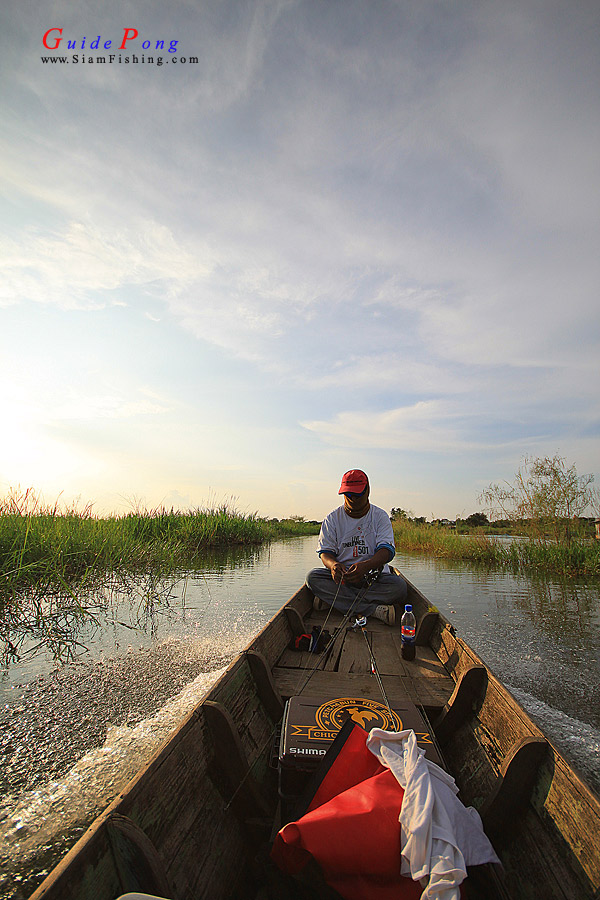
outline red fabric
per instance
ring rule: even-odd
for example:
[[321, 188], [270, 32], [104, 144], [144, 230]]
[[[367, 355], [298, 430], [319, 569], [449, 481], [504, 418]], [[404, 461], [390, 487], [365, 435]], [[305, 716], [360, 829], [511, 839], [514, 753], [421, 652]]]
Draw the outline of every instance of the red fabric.
[[366, 732], [356, 725], [318, 790], [306, 815], [281, 829], [273, 846], [272, 859], [287, 874], [297, 874], [312, 856], [320, 865], [327, 883], [348, 900], [412, 900], [421, 896], [422, 888], [409, 878], [401, 876], [400, 827], [398, 819], [404, 792], [390, 771], [382, 766], [366, 747]]
[[366, 746], [367, 734], [359, 725], [355, 725], [345, 741], [342, 750], [334, 761], [315, 794], [307, 810], [309, 812], [325, 803], [344, 791], [377, 774], [387, 771], [374, 754], [369, 751]]

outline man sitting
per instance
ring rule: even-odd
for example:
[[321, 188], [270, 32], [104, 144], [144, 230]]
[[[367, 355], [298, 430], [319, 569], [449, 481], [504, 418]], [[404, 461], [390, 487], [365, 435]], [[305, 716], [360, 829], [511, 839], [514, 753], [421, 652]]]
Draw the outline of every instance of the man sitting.
[[[315, 596], [315, 607], [320, 608], [319, 600], [343, 613], [350, 611], [359, 616], [373, 616], [390, 625], [396, 622], [396, 605], [401, 605], [407, 597], [407, 585], [403, 578], [390, 571], [388, 564], [395, 555], [394, 535], [390, 519], [385, 511], [369, 502], [370, 487], [367, 475], [362, 470], [350, 470], [344, 474], [338, 494], [344, 494], [344, 504], [331, 512], [322, 522], [317, 551], [325, 568], [315, 568], [308, 573], [306, 583]], [[368, 587], [365, 578], [370, 571], [381, 569], [380, 577]]]

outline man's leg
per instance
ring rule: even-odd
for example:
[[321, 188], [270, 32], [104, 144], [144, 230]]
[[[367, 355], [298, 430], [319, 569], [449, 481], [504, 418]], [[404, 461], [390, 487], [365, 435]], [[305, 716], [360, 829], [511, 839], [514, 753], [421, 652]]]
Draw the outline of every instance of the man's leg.
[[388, 574], [382, 574], [369, 590], [368, 594], [369, 598], [375, 600], [377, 605], [395, 605], [400, 606], [404, 604], [407, 597], [408, 589], [406, 581], [400, 576], [391, 572]]
[[[344, 614], [351, 609], [354, 614], [367, 616], [372, 615], [378, 605], [401, 604], [407, 596], [407, 586], [405, 580], [394, 574], [382, 575], [368, 588], [356, 588], [345, 584], [337, 585], [334, 581], [329, 570], [324, 567], [311, 570], [307, 576], [306, 583], [313, 593], [326, 603]], [[362, 598], [357, 601], [358, 594]]]
[[306, 579], [306, 583], [313, 593], [329, 606], [332, 606], [341, 613], [347, 613], [351, 608], [353, 613], [364, 615], [369, 615], [377, 604], [357, 600], [358, 595], [365, 592], [345, 584], [336, 584], [333, 579], [329, 570], [323, 567], [311, 570]]

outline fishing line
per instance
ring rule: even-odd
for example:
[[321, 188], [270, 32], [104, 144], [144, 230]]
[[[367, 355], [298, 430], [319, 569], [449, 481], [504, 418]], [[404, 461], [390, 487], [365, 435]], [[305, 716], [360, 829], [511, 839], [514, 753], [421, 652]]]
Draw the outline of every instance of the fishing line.
[[387, 696], [381, 675], [378, 668], [372, 646], [369, 642], [368, 636], [365, 625], [361, 625], [361, 631], [364, 637], [366, 643], [370, 658], [372, 672], [375, 676], [385, 704], [390, 715], [390, 720], [393, 724], [394, 717], [389, 700]]
[[[321, 663], [330, 651], [342, 629], [350, 620], [350, 616], [352, 615], [357, 604], [362, 601], [372, 584], [376, 581], [380, 571], [376, 569], [377, 575], [372, 572], [368, 573], [366, 577], [367, 581], [366, 585], [357, 594], [351, 606], [343, 615], [342, 621], [335, 630], [328, 644], [313, 665], [303, 685], [298, 691], [298, 695], [302, 693]], [[334, 604], [342, 584], [340, 580], [337, 591], [322, 628], [321, 633], [331, 614], [334, 608]], [[301, 669], [300, 674], [307, 671], [309, 668], [308, 664]]]
[[224, 811], [228, 810], [245, 783], [252, 773], [252, 770], [262, 758], [264, 752], [269, 744], [272, 743], [273, 739], [277, 732], [277, 725], [274, 725], [266, 740], [260, 748], [255, 760], [252, 764], [248, 763], [248, 770], [242, 778], [224, 807]]
[[[201, 574], [206, 586], [209, 597], [209, 601], [206, 605], [197, 621], [197, 626], [201, 626], [208, 610], [213, 602], [213, 598], [210, 589], [209, 584], [204, 572], [201, 573]], [[185, 610], [185, 601], [187, 593], [187, 589], [189, 576], [186, 574], [182, 598], [182, 602]]]
[[[374, 573], [368, 573], [366, 586], [358, 592], [350, 608], [344, 615], [340, 624], [336, 629], [329, 643], [318, 659], [309, 673], [307, 678], [304, 684], [297, 694], [301, 694], [311, 679], [318, 666], [334, 644], [337, 637], [345, 623], [348, 622], [350, 617], [358, 603], [363, 599], [371, 585], [376, 581], [376, 577], [368, 578]], [[256, 758], [252, 764], [248, 764], [248, 770], [242, 778], [223, 809], [228, 810], [236, 797], [251, 774], [254, 767], [262, 757], [262, 755], [273, 738], [277, 731], [277, 725], [274, 725], [269, 735], [260, 748]], [[331, 605], [324, 624], [326, 624], [334, 607]], [[334, 598], [334, 603], [340, 590], [342, 582], [340, 582]], [[304, 667], [302, 671], [305, 672], [308, 667]]]

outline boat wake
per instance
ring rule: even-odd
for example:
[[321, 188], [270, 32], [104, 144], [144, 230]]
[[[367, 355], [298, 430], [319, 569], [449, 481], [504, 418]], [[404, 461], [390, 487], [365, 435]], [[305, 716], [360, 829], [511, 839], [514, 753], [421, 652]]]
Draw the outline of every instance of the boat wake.
[[[77, 705], [68, 707], [62, 718], [48, 722], [45, 750], [35, 755], [24, 739], [22, 706], [17, 709], [11, 722], [10, 713], [3, 726], [15, 724], [11, 756], [12, 780], [4, 784], [5, 792], [0, 801], [0, 874], [0, 900], [27, 898], [54, 864], [85, 830], [98, 813], [108, 805], [197, 705], [224, 670], [236, 647], [225, 654], [213, 647], [210, 651], [205, 647], [183, 653], [180, 641], [169, 641], [153, 651], [129, 654], [129, 659], [114, 661], [103, 704], [104, 718], [99, 739], [96, 727], [84, 731], [84, 738], [78, 731]], [[97, 691], [95, 666], [85, 673], [61, 672], [53, 690], [47, 690], [47, 679], [30, 686], [27, 707], [31, 717], [35, 714], [39, 725], [69, 701], [69, 690], [75, 684], [86, 684], [85, 692]], [[75, 761], [67, 758], [48, 766], [51, 777], [42, 778], [42, 763], [51, 757], [61, 725], [65, 731], [65, 743], [77, 745], [79, 741], [87, 741], [88, 746]], [[203, 670], [164, 703], [168, 683], [177, 690], [183, 672], [188, 672], [192, 656], [196, 670], [202, 665]], [[163, 665], [157, 667], [157, 657], [164, 663], [168, 660], [180, 659], [180, 671], [170, 671]], [[98, 718], [88, 710], [83, 721], [96, 726]], [[126, 709], [119, 709], [119, 698], [126, 694], [130, 699]], [[125, 684], [119, 681], [126, 669], [128, 677]], [[44, 744], [43, 729], [35, 736]], [[150, 715], [142, 713], [149, 705]], [[51, 702], [58, 694], [60, 701]]]
[[544, 733], [551, 736], [552, 741], [567, 760], [596, 792], [600, 793], [600, 729], [571, 716], [539, 699], [522, 689], [512, 686], [507, 681], [507, 687]]

